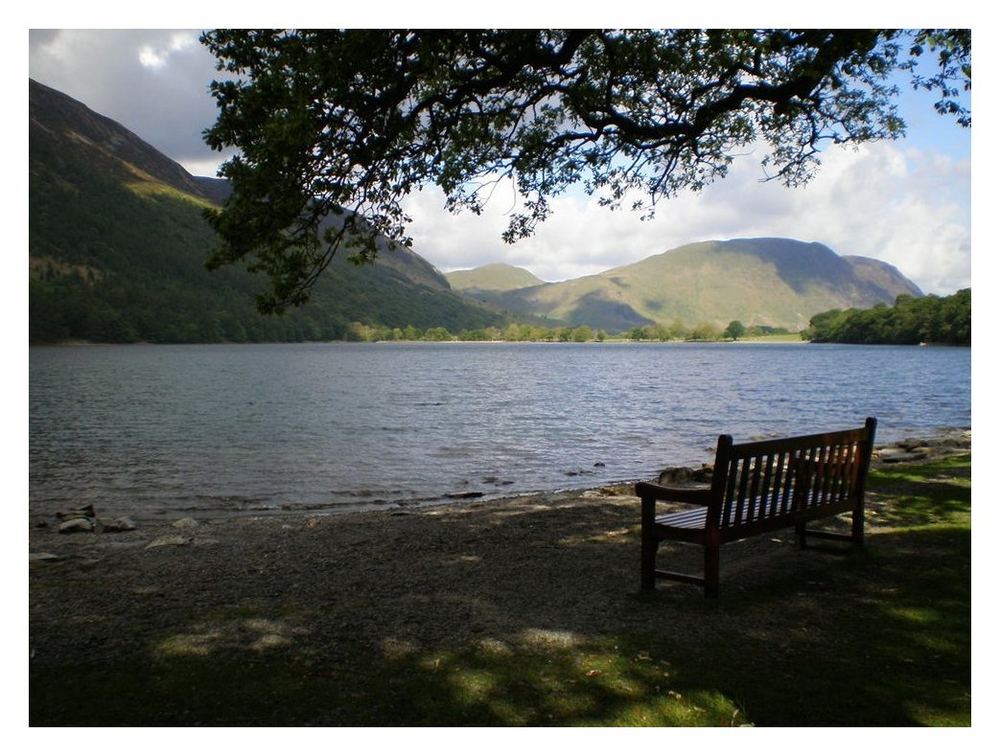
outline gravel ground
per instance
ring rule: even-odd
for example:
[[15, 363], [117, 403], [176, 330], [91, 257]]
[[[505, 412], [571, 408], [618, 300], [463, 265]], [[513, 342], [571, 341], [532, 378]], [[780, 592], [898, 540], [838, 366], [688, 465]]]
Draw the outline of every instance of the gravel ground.
[[[591, 611], [595, 600], [617, 615], [634, 613], [640, 605], [625, 596], [637, 588], [637, 540], [638, 504], [636, 498], [581, 491], [392, 513], [382, 512], [327, 516], [276, 516], [209, 521], [184, 527], [152, 522], [125, 533], [57, 533], [53, 527], [32, 531], [30, 552], [54, 554], [57, 558], [33, 559], [30, 574], [30, 630], [33, 664], [60, 664], [73, 660], [84, 647], [89, 658], [111, 660], [178, 637], [205, 644], [291, 643], [296, 636], [332, 639], [341, 633], [355, 641], [445, 645], [475, 637], [504, 637], [528, 627], [562, 626], [584, 631], [604, 622]], [[213, 619], [237, 615], [239, 627], [214, 627]], [[257, 639], [246, 626], [246, 617], [263, 619]]]

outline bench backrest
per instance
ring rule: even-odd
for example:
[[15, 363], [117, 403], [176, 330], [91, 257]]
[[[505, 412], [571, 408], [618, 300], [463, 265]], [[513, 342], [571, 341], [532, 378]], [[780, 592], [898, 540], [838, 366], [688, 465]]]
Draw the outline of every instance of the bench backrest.
[[713, 501], [707, 513], [707, 526], [722, 529], [752, 530], [774, 524], [775, 520], [793, 521], [803, 517], [848, 511], [863, 500], [864, 481], [869, 467], [876, 425], [876, 418], [868, 418], [864, 427], [841, 431], [789, 438], [734, 444], [730, 435], [720, 435], [712, 483]]

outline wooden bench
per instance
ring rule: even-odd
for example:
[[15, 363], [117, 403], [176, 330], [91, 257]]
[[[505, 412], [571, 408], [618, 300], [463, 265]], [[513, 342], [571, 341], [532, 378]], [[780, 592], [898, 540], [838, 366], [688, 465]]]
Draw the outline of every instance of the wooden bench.
[[[642, 482], [634, 487], [641, 500], [641, 590], [653, 591], [657, 577], [702, 585], [707, 598], [719, 596], [719, 550], [724, 543], [783, 528], [794, 526], [800, 547], [805, 548], [806, 535], [849, 540], [858, 548], [863, 544], [864, 516], [864, 489], [871, 456], [877, 421], [869, 417], [863, 428], [789, 438], [734, 444], [731, 435], [719, 436], [711, 488], [691, 489], [668, 487]], [[656, 569], [656, 553], [662, 541], [680, 541], [704, 546], [704, 575], [698, 576]], [[851, 535], [806, 529], [806, 522], [851, 511], [852, 525]], [[657, 501], [693, 504], [695, 508], [656, 515]]]

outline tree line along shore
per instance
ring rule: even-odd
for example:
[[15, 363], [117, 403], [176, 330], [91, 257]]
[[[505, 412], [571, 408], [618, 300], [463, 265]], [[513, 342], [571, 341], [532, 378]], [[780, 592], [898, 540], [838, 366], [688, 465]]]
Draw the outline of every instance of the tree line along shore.
[[765, 341], [808, 341], [818, 343], [971, 345], [971, 289], [963, 289], [948, 297], [899, 295], [893, 305], [879, 304], [867, 309], [830, 310], [813, 316], [808, 327], [799, 333], [786, 328], [758, 324], [746, 325], [734, 319], [724, 328], [705, 322], [691, 326], [676, 318], [668, 324], [654, 323], [617, 332], [580, 325], [543, 325], [515, 322], [464, 328], [401, 326], [388, 326], [373, 322], [330, 323], [322, 327], [296, 313], [278, 318], [255, 315], [259, 327], [249, 328], [239, 323], [213, 322], [204, 328], [192, 321], [186, 328], [149, 331], [116, 318], [111, 327], [100, 318], [81, 318], [77, 327], [49, 330], [36, 320], [33, 309], [30, 339], [33, 344], [105, 343], [245, 343], [327, 341], [364, 342], [545, 342], [578, 343], [615, 341], [648, 342], [696, 341], [707, 342], [748, 340]]

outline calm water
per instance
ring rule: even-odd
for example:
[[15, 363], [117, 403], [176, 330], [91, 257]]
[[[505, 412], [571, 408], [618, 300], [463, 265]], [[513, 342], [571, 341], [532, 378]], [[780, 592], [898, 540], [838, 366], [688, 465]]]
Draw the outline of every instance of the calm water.
[[779, 344], [694, 345], [690, 344], [311, 344], [303, 345], [105, 346], [31, 348], [30, 353], [30, 504], [32, 514], [48, 515], [63, 507], [91, 503], [104, 514], [170, 515], [187, 510], [195, 512], [340, 509], [440, 500], [445, 494], [476, 491], [491, 495], [585, 486], [650, 477], [665, 466], [709, 462], [718, 434], [728, 431], [739, 440], [766, 434], [786, 435], [860, 425], [868, 414], [878, 416], [880, 442], [938, 428], [971, 426], [969, 349]]

